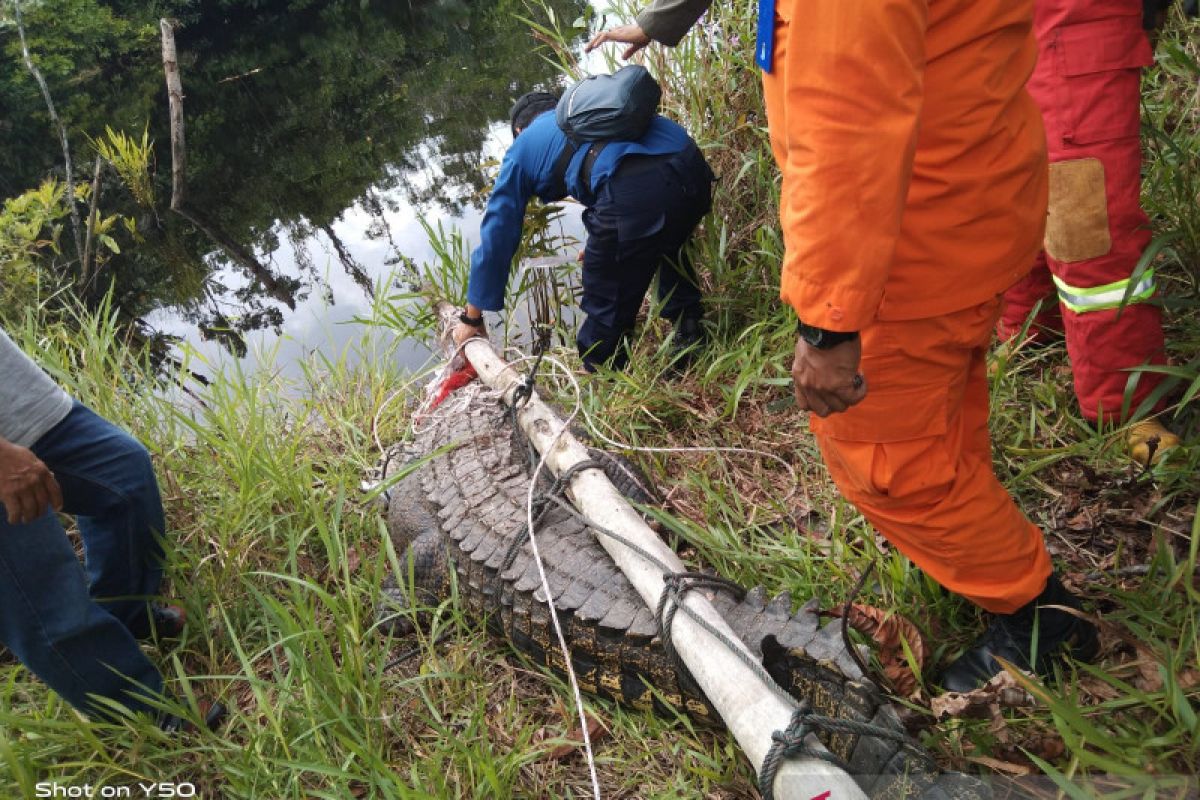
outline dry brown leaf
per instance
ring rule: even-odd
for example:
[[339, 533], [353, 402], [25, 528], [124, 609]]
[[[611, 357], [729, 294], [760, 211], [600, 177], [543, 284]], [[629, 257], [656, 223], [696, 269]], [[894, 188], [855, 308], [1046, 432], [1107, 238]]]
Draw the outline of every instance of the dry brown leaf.
[[1065, 754], [1066, 750], [1065, 742], [1057, 732], [1052, 730], [1043, 732], [1039, 737], [1027, 737], [1021, 744], [1022, 749], [1046, 761], [1052, 762], [1057, 760]]
[[[581, 727], [577, 727], [565, 736], [570, 741], [555, 748], [547, 754], [547, 759], [555, 761], [562, 761], [582, 748], [583, 732]], [[588, 736], [593, 745], [604, 738], [608, 732], [606, 727], [596, 718], [590, 715], [586, 715], [586, 720]]]
[[1155, 658], [1152, 652], [1145, 648], [1136, 646], [1137, 658], [1134, 664], [1137, 670], [1137, 674], [1132, 681], [1135, 687], [1146, 692], [1156, 692], [1163, 689], [1163, 681], [1159, 663]]
[[1001, 719], [999, 708], [1023, 707], [1033, 705], [1033, 697], [1017, 683], [1011, 674], [1005, 671], [994, 676], [987, 684], [970, 692], [961, 693], [949, 692], [931, 699], [930, 708], [936, 718], [940, 720], [947, 717], [963, 717]]
[[1122, 695], [1117, 689], [1107, 682], [1098, 678], [1084, 677], [1078, 681], [1077, 686], [1082, 697], [1088, 699], [1087, 705], [1095, 704], [1115, 699]]
[[348, 572], [352, 574], [357, 573], [361, 564], [361, 558], [358, 551], [354, 546], [348, 549], [346, 556]]
[[1176, 679], [1181, 689], [1189, 689], [1200, 685], [1200, 670], [1189, 668], [1179, 674]]
[[1034, 771], [1030, 766], [1001, 760], [984, 756], [968, 756], [966, 760], [986, 767], [995, 771], [1002, 772], [1018, 776], [1025, 776], [1030, 774]]
[[1091, 531], [1096, 527], [1094, 509], [1090, 508], [1084, 508], [1065, 521], [1065, 525], [1068, 529], [1078, 531]]
[[[847, 619], [849, 625], [861, 633], [872, 638], [879, 647], [879, 658], [885, 676], [897, 693], [907, 697], [919, 690], [918, 680], [910, 666], [904, 648], [905, 642], [912, 655], [918, 669], [923, 669], [927, 659], [928, 650], [916, 626], [909, 620], [898, 614], [865, 604], [853, 603], [849, 608]], [[843, 615], [844, 607], [837, 607], [825, 613], [839, 617]]]

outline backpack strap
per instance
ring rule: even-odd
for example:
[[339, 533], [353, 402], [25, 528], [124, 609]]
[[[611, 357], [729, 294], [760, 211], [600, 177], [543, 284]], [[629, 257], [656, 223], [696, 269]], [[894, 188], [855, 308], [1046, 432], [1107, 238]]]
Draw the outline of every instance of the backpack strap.
[[565, 197], [567, 193], [565, 182], [566, 171], [572, 158], [577, 150], [577, 145], [568, 138], [566, 143], [552, 168], [551, 187], [558, 197]]
[[[567, 142], [552, 168], [552, 185], [561, 196], [566, 196], [568, 192], [565, 183], [566, 171], [579, 146], [568, 138]], [[607, 145], [608, 141], [598, 141], [590, 143], [582, 164], [580, 176], [585, 189], [590, 190], [590, 181], [592, 168], [599, 155]]]
[[588, 151], [585, 155], [581, 169], [581, 180], [585, 187], [590, 190], [591, 176], [592, 169], [595, 162], [600, 154], [609, 142], [605, 141], [598, 141], [591, 144]]

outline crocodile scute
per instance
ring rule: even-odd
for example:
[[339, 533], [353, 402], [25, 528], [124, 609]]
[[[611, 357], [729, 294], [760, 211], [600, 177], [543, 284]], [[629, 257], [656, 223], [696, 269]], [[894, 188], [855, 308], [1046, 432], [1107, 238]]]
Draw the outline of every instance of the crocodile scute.
[[[435, 605], [450, 595], [452, 570], [464, 611], [540, 666], [561, 675], [566, 672], [526, 532], [526, 504], [531, 475], [528, 444], [505, 407], [487, 391], [476, 391], [445, 412], [426, 418], [413, 440], [395, 448], [385, 462], [384, 480], [410, 469], [388, 492], [387, 525], [408, 586], [404, 587], [393, 577], [385, 585], [380, 627], [394, 634], [406, 633], [414, 616], [400, 612], [414, 599], [422, 606]], [[537, 543], [577, 679], [582, 690], [637, 708], [661, 710], [665, 703], [703, 722], [720, 726], [720, 718], [690, 676], [663, 648], [656, 618], [584, 524], [552, 502], [542, 509], [536, 527]], [[905, 731], [895, 710], [846, 649], [837, 621], [822, 625], [815, 600], [794, 611], [786, 593], [769, 601], [760, 586], [747, 592], [701, 590], [775, 680], [817, 714], [868, 723], [899, 734]], [[874, 798], [986, 797], [979, 783], [965, 776], [940, 773], [930, 754], [913, 741], [817, 731], [818, 739], [843, 762], [867, 795]], [[643, 503], [645, 482], [621, 460], [593, 451], [617, 486]], [[538, 491], [551, 489], [548, 477]]]

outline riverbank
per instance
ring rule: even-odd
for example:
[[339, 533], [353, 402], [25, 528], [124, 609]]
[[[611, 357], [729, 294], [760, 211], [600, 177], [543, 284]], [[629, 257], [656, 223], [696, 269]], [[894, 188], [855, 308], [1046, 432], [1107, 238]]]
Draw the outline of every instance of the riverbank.
[[[219, 697], [231, 707], [230, 722], [219, 733], [167, 738], [144, 720], [112, 727], [85, 723], [15, 664], [0, 665], [0, 796], [35, 797], [39, 781], [66, 787], [188, 783], [204, 798], [558, 798], [591, 796], [568, 694], [562, 682], [532, 670], [464, 619], [454, 602], [435, 611], [433, 628], [413, 642], [389, 642], [372, 631], [382, 578], [396, 564], [377, 509], [360, 487], [384, 447], [406, 436], [417, 388], [386, 343], [363, 344], [356, 359], [309, 358], [294, 379], [271, 370], [220, 372], [186, 404], [159, 390], [109, 318], [82, 312], [75, 317], [10, 320], [8, 330], [74, 394], [148, 443], [162, 483], [172, 543], [165, 594], [186, 606], [191, 622], [178, 646], [154, 654], [181, 696]], [[698, 248], [709, 296], [714, 344], [685, 376], [665, 379], [665, 327], [646, 324], [630, 372], [586, 382], [581, 405], [605, 436], [637, 447], [738, 447], [780, 455], [797, 471], [799, 487], [769, 458], [708, 452], [631, 453], [668, 497], [660, 522], [677, 550], [733, 579], [838, 607], [869, 563], [878, 571], [858, 601], [911, 619], [927, 654], [911, 699], [910, 725], [945, 766], [1005, 778], [1041, 772], [1057, 780], [1099, 778], [1166, 794], [1191, 782], [1200, 749], [1200, 678], [1197, 399], [1185, 394], [1167, 420], [1191, 445], [1148, 474], [1123, 459], [1119, 432], [1093, 432], [1076, 413], [1062, 346], [998, 358], [992, 381], [994, 450], [1001, 477], [1047, 534], [1061, 567], [1105, 621], [1101, 660], [1053, 688], [1035, 688], [1031, 705], [994, 704], [935, 718], [928, 678], [980, 630], [980, 617], [889, 549], [831, 488], [801, 414], [786, 399], [794, 323], [775, 297], [780, 245], [773, 222], [775, 183], [753, 71], [739, 46], [753, 36], [748, 12], [717, 8], [703, 30], [658, 64], [672, 109], [689, 120], [722, 177], [716, 208]], [[1200, 142], [1196, 22], [1184, 29], [1178, 19], [1159, 44], [1160, 67], [1147, 78], [1147, 205], [1154, 214], [1171, 349], [1185, 392], [1200, 373], [1200, 326], [1195, 311], [1200, 228], [1195, 209]], [[726, 734], [697, 730], [685, 719], [654, 716], [588, 700], [605, 798], [754, 798], [753, 771]], [[378, 324], [418, 332], [421, 322], [380, 297], [369, 315]], [[567, 385], [547, 372], [539, 385], [562, 404], [574, 403]], [[553, 352], [573, 365], [569, 346]]]

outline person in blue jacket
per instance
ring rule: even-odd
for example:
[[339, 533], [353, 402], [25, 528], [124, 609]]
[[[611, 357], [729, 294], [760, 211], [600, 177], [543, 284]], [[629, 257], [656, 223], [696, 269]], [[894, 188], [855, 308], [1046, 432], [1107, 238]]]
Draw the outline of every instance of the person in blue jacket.
[[674, 323], [672, 347], [681, 354], [703, 341], [701, 294], [685, 243], [711, 207], [713, 173], [693, 140], [681, 126], [658, 114], [639, 140], [585, 143], [574, 149], [555, 121], [556, 96], [536, 91], [519, 97], [510, 114], [514, 142], [504, 157], [481, 224], [481, 243], [472, 255], [466, 307], [452, 334], [456, 344], [485, 333], [482, 311], [502, 311], [512, 261], [519, 246], [527, 203], [535, 194], [545, 202], [560, 200], [569, 194], [587, 206], [582, 218], [589, 235], [583, 253], [581, 310], [587, 315], [577, 334], [577, 346], [586, 369], [593, 371], [600, 364], [622, 369], [628, 361], [626, 342], [650, 283], [657, 273], [662, 316]]

